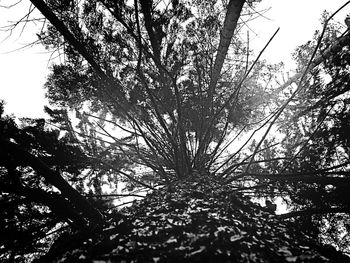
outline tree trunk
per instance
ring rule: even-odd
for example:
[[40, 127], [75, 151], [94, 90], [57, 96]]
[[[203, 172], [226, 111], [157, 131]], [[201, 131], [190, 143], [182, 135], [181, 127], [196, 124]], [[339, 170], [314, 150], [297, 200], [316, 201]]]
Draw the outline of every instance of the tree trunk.
[[236, 29], [239, 17], [240, 17], [241, 11], [246, 0], [230, 0], [229, 4], [228, 4], [226, 16], [224, 21], [224, 25], [221, 31], [220, 38], [219, 46], [218, 47], [216, 56], [213, 70], [211, 74], [211, 79], [209, 87], [209, 97], [211, 101], [215, 91], [215, 87], [220, 75], [221, 70], [229, 48], [233, 35], [235, 29]]

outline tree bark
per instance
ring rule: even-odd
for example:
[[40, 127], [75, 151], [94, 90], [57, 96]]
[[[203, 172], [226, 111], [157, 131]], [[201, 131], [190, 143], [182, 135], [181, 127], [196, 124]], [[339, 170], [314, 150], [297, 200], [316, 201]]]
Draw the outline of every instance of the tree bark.
[[294, 211], [286, 214], [282, 214], [277, 217], [285, 219], [301, 216], [310, 216], [318, 214], [337, 213], [348, 213], [350, 212], [349, 209], [343, 208], [312, 208], [308, 209], [299, 211]]

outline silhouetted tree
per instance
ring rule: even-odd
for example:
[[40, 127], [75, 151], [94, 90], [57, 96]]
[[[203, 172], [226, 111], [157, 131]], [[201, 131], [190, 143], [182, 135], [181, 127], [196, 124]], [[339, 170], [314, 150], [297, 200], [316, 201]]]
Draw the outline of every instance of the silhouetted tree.
[[[345, 194], [350, 182], [348, 175], [348, 136], [344, 132], [348, 126], [347, 85], [349, 32], [339, 35], [334, 27], [327, 31], [329, 22], [335, 14], [324, 19], [324, 28], [315, 39], [295, 51], [299, 66], [297, 74], [280, 86], [275, 76], [282, 69], [280, 65], [269, 65], [259, 59], [265, 48], [253, 59], [248, 43], [242, 40], [240, 17], [244, 14], [254, 15], [254, 1], [234, 0], [218, 2], [208, 1], [82, 1], [30, 0], [49, 22], [39, 34], [41, 42], [48, 48], [64, 53], [64, 63], [54, 65], [45, 85], [51, 106], [46, 108], [51, 120], [37, 120], [19, 129], [12, 119], [2, 117], [0, 147], [4, 205], [8, 206], [4, 217], [5, 233], [18, 232], [14, 238], [4, 242], [4, 258], [14, 261], [17, 255], [39, 253], [38, 241], [45, 246], [45, 255], [38, 261], [49, 262], [59, 258], [67, 261], [108, 259], [117, 261], [133, 259], [137, 261], [199, 261], [203, 259], [245, 262], [320, 262], [327, 259], [345, 262], [347, 258], [331, 248], [326, 248], [316, 241], [320, 235], [328, 242], [336, 242], [343, 251], [347, 243], [337, 239], [341, 231], [327, 235], [322, 220], [332, 214], [340, 215], [344, 233], [348, 236], [346, 220], [350, 204]], [[105, 179], [124, 182], [129, 190], [136, 188], [151, 190], [144, 200], [128, 209], [110, 213], [112, 203], [104, 203], [102, 187]], [[276, 205], [270, 201], [276, 197], [284, 197], [292, 212], [279, 217], [275, 215]], [[43, 231], [67, 226], [47, 252], [48, 241]], [[282, 139], [268, 137], [269, 132], [279, 121]], [[250, 197], [265, 199], [265, 208], [252, 203]], [[26, 218], [41, 218], [29, 223], [17, 229]], [[263, 137], [257, 141], [251, 139], [260, 130]], [[47, 122], [61, 131], [48, 130]], [[249, 132], [248, 139], [244, 142], [241, 135]], [[33, 231], [34, 236], [22, 237]], [[324, 73], [330, 78], [328, 83], [324, 78]]]

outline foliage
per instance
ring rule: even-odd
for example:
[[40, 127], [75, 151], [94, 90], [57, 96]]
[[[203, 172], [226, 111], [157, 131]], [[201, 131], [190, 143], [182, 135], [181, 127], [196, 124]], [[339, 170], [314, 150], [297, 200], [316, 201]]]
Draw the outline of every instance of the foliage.
[[[163, 179], [170, 175], [164, 171], [173, 170], [178, 178], [190, 174], [192, 169], [215, 169], [214, 158], [221, 146], [228, 132], [235, 132], [250, 122], [255, 122], [263, 117], [264, 107], [267, 103], [269, 92], [264, 89], [264, 85], [278, 69], [263, 62], [257, 63], [249, 75], [247, 75], [249, 61], [245, 57], [250, 54], [240, 38], [239, 31], [230, 41], [233, 52], [228, 52], [228, 57], [231, 62], [225, 64], [217, 83], [211, 83], [215, 57], [225, 5], [220, 3], [202, 2], [174, 2], [165, 6], [147, 1], [136, 3], [101, 1], [87, 1], [77, 7], [73, 1], [64, 5], [55, 1], [50, 1], [48, 5], [65, 24], [67, 28], [88, 51], [105, 75], [101, 78], [92, 64], [88, 65], [78, 57], [74, 48], [62, 44], [62, 38], [55, 27], [50, 26], [40, 34], [43, 42], [49, 48], [63, 49], [65, 56], [64, 64], [54, 66], [46, 84], [48, 98], [53, 105], [77, 111], [77, 115], [81, 122], [89, 121], [92, 129], [97, 130], [110, 140], [123, 142], [118, 144], [120, 155], [125, 152], [133, 161], [151, 169]], [[113, 132], [107, 132], [104, 127], [107, 122], [116, 129], [123, 125], [125, 137], [121, 138]], [[99, 125], [93, 123], [97, 120], [101, 121]], [[84, 135], [89, 135], [83, 131], [79, 131]], [[250, 9], [246, 7], [248, 14]]]
[[[49, 22], [38, 35], [48, 49], [63, 53], [62, 63], [54, 65], [45, 86], [51, 106], [46, 108], [50, 120], [24, 120], [19, 128], [11, 118], [2, 116], [0, 123], [0, 161], [1, 202], [5, 212], [1, 218], [4, 234], [15, 233], [10, 240], [1, 239], [2, 259], [18, 260], [23, 255], [45, 255], [37, 261], [48, 262], [56, 260], [89, 262], [93, 260], [184, 261], [215, 260], [245, 262], [320, 262], [330, 260], [344, 262], [348, 259], [334, 249], [321, 246], [319, 239], [347, 252], [349, 201], [346, 194], [349, 186], [349, 142], [347, 133], [349, 116], [348, 97], [349, 32], [339, 36], [340, 29], [331, 24], [331, 29], [316, 33], [315, 39], [298, 48], [295, 54], [298, 64], [296, 87], [287, 82], [276, 89], [282, 65], [271, 65], [259, 60], [261, 53], [253, 60], [248, 41], [243, 40], [241, 15], [254, 15], [254, 1], [233, 0], [220, 2], [206, 1], [82, 1], [30, 0]], [[108, 197], [120, 196], [116, 189], [121, 182], [128, 191], [144, 189], [153, 191], [131, 207], [117, 211]], [[279, 196], [287, 203], [290, 213], [278, 217], [273, 213], [277, 206], [270, 201]], [[280, 139], [266, 136], [275, 124], [279, 124]], [[251, 202], [257, 198], [266, 202], [265, 208]], [[103, 190], [107, 183], [115, 191], [107, 195]], [[251, 139], [259, 132], [264, 133], [260, 141]], [[324, 13], [324, 30], [330, 21]], [[241, 135], [249, 133], [248, 139], [244, 142]]]
[[109, 226], [102, 231], [80, 240], [80, 244], [70, 244], [69, 252], [62, 254], [55, 254], [61, 250], [52, 250], [50, 254], [42, 258], [42, 262], [46, 262], [58, 256], [60, 262], [73, 262], [83, 258], [86, 262], [97, 261], [104, 261], [163, 262], [293, 262], [348, 262], [349, 260], [333, 249], [317, 245], [315, 241], [315, 229], [310, 228], [306, 230], [293, 220], [284, 220], [277, 217], [267, 208], [253, 203], [241, 193], [233, 191], [231, 187], [223, 187], [209, 177], [195, 172], [191, 177], [173, 184], [171, 188], [162, 188], [148, 195], [141, 201], [136, 202], [131, 206], [111, 215]]
[[[349, 186], [349, 153], [348, 126], [349, 110], [348, 103], [349, 97], [348, 82], [349, 74], [348, 61], [349, 46], [346, 42], [337, 51], [329, 52], [327, 59], [323, 59], [321, 64], [313, 68], [309, 75], [302, 83], [303, 88], [296, 98], [284, 111], [283, 121], [279, 127], [284, 138], [278, 151], [271, 157], [268, 151], [262, 152], [261, 160], [273, 160], [272, 163], [255, 164], [255, 173], [271, 171], [273, 173], [283, 173], [289, 177], [274, 179], [269, 191], [259, 193], [263, 196], [277, 196], [282, 195], [292, 210], [305, 212], [305, 214], [320, 213], [321, 215], [312, 217], [317, 219], [322, 230], [322, 238], [328, 242], [341, 245], [346, 252], [348, 244], [344, 246], [348, 239], [348, 227], [344, 226], [348, 223], [349, 200], [347, 193]], [[315, 39], [296, 49], [295, 56], [300, 68], [307, 63], [305, 56], [315, 48], [320, 32], [316, 32]], [[320, 54], [336, 43], [339, 36], [340, 28], [331, 24], [322, 42]], [[262, 180], [266, 183], [271, 183], [271, 178]], [[278, 156], [286, 156], [280, 160]], [[268, 166], [273, 163], [273, 167]]]
[[[82, 178], [85, 170], [89, 168], [93, 169], [95, 165], [69, 137], [61, 134], [56, 130], [44, 130], [45, 123], [44, 119], [32, 120], [23, 120], [20, 128], [9, 116], [3, 116], [1, 111], [0, 128], [0, 145], [1, 167], [0, 174], [1, 234], [1, 260], [18, 260], [20, 256], [32, 258], [48, 249], [53, 236], [63, 228], [68, 226], [83, 227], [91, 218], [88, 211], [90, 203], [81, 202], [80, 194], [69, 185], [66, 181], [80, 189], [80, 193], [84, 193], [83, 179], [88, 183], [88, 178]], [[99, 191], [91, 186], [91, 191]], [[95, 206], [102, 206], [96, 202]]]

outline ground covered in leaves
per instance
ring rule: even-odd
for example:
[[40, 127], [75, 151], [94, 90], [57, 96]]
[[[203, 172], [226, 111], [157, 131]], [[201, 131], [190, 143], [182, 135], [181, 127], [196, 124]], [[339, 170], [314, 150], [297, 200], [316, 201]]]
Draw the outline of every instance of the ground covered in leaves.
[[41, 258], [38, 262], [93, 262], [97, 263], [108, 262], [350, 262], [348, 258], [339, 253], [334, 249], [318, 244], [313, 230], [295, 219], [283, 220], [267, 209], [251, 202], [249, 198], [235, 192], [228, 186], [223, 187], [206, 177], [195, 176], [176, 183], [170, 188], [162, 188], [148, 195], [145, 199], [136, 202], [132, 206], [113, 213], [106, 226], [90, 231], [79, 231], [75, 234], [68, 232], [60, 237], [46, 256]]

